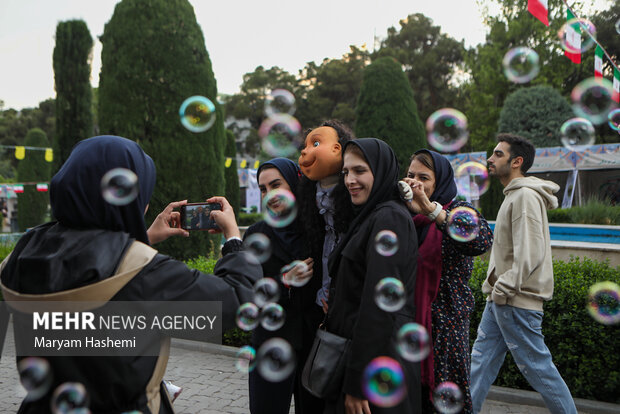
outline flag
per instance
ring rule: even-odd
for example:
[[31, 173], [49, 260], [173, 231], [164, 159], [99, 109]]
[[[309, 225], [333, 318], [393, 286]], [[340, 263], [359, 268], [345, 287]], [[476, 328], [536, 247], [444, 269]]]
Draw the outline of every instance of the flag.
[[13, 191], [16, 193], [23, 193], [24, 191], [24, 186], [20, 184], [16, 184], [18, 185], [13, 185]]
[[549, 26], [548, 15], [548, 0], [528, 0], [528, 10], [532, 15], [538, 19], [547, 26]]
[[596, 78], [602, 78], [603, 76], [603, 57], [604, 53], [602, 48], [598, 44], [595, 50], [595, 51], [595, 53], [594, 72]]
[[15, 149], [15, 158], [19, 160], [23, 160], [25, 157], [25, 147], [23, 146], [16, 146]]
[[571, 24], [568, 23], [576, 17], [571, 13], [570, 9], [567, 9], [567, 21], [565, 37], [566, 37], [565, 42], [566, 41], [568, 48], [565, 52], [565, 56], [569, 58], [572, 62], [577, 64], [581, 63], [581, 29], [579, 21], [576, 21]]
[[40, 192], [44, 192], [48, 191], [48, 184], [44, 183], [40, 183], [36, 184], [36, 190]]
[[616, 103], [620, 103], [620, 71], [617, 70], [619, 69], [614, 68], [613, 90], [612, 98]]
[[257, 159], [254, 163], [254, 165], [253, 169], [258, 169], [259, 165], [260, 165], [260, 161], [258, 160]]
[[240, 168], [246, 168], [247, 162], [247, 160], [246, 159], [242, 159], [240, 163]]
[[46, 148], [45, 151], [45, 161], [50, 162], [54, 161], [53, 160], [53, 152], [52, 148]]
[[225, 160], [225, 167], [228, 168], [232, 165], [232, 158], [228, 157]]

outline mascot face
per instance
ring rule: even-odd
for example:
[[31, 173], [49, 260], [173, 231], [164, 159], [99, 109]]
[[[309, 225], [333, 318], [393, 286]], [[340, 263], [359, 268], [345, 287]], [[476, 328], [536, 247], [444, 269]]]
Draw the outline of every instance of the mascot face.
[[307, 136], [305, 142], [305, 147], [301, 152], [298, 162], [301, 170], [305, 176], [314, 181], [318, 181], [332, 175], [339, 174], [342, 168], [342, 148], [338, 141], [339, 138], [335, 129], [327, 126], [322, 126], [311, 131]]

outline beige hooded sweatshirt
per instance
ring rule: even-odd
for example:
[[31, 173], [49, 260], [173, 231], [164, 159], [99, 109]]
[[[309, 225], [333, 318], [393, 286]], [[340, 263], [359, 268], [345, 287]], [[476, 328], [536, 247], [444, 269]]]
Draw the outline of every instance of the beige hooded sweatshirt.
[[555, 209], [558, 205], [558, 200], [553, 194], [559, 190], [559, 186], [552, 182], [533, 177], [522, 177], [511, 180], [504, 190], [505, 198], [499, 210], [494, 231], [494, 240], [490, 256], [490, 261], [486, 279], [481, 290], [488, 296], [487, 300], [500, 305], [506, 305], [532, 310], [543, 311], [543, 301], [552, 299], [554, 283], [549, 229], [546, 209]]

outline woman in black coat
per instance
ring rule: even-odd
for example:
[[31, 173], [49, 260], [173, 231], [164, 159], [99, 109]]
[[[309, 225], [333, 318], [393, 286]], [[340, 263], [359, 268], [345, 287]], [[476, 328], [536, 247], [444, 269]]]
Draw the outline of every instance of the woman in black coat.
[[[330, 289], [327, 322], [327, 331], [351, 339], [341, 394], [337, 400], [327, 401], [325, 413], [369, 414], [388, 413], [420, 413], [420, 388], [419, 365], [405, 360], [398, 353], [396, 343], [397, 332], [403, 325], [414, 321], [415, 311], [414, 297], [417, 256], [417, 237], [409, 212], [399, 199], [397, 188], [399, 170], [398, 163], [391, 148], [383, 141], [373, 138], [364, 138], [346, 143], [344, 150], [344, 163], [343, 172], [344, 184], [349, 191], [355, 216], [346, 233], [330, 257], [329, 269], [333, 279]], [[401, 390], [404, 396], [396, 401], [389, 402], [376, 400], [363, 385], [363, 374], [369, 363], [381, 355], [394, 359], [403, 371], [404, 379]], [[399, 279], [404, 288], [404, 304], [400, 309], [387, 311], [379, 307], [375, 298], [375, 290], [378, 283], [386, 277]], [[393, 255], [383, 255], [377, 250], [375, 240], [378, 233], [385, 230], [393, 232], [398, 239], [398, 249]]]
[[[291, 395], [295, 395], [295, 413], [320, 413], [323, 408], [323, 402], [309, 393], [301, 384], [300, 377], [304, 362], [310, 350], [316, 330], [323, 317], [322, 308], [315, 303], [316, 292], [321, 286], [321, 278], [312, 277], [312, 261], [305, 252], [303, 234], [300, 230], [298, 219], [284, 227], [272, 227], [266, 221], [261, 221], [251, 226], [245, 233], [244, 239], [261, 232], [269, 239], [272, 252], [268, 259], [262, 263], [263, 272], [266, 278], [272, 278], [278, 283], [280, 294], [278, 302], [285, 311], [285, 322], [282, 327], [274, 331], [265, 330], [260, 324], [252, 333], [252, 346], [256, 349], [269, 338], [280, 337], [289, 342], [297, 355], [296, 369], [289, 377], [279, 382], [271, 382], [265, 379], [254, 369], [249, 375], [250, 408], [251, 414], [288, 414], [290, 409]], [[294, 162], [284, 158], [276, 158], [262, 164], [257, 171], [257, 179], [262, 198], [270, 191], [277, 189], [285, 190], [295, 193], [300, 177], [299, 169]], [[284, 285], [281, 276], [281, 269], [296, 260], [304, 260], [309, 268], [301, 278], [309, 278], [305, 285], [297, 287]], [[267, 207], [275, 210], [279, 207]]]

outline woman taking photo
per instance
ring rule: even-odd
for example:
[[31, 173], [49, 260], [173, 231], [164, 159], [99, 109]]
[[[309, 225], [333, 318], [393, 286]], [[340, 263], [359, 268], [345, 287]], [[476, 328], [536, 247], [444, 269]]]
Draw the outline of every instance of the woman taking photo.
[[[409, 212], [399, 199], [397, 185], [399, 170], [398, 163], [392, 149], [383, 141], [373, 138], [364, 138], [348, 142], [344, 149], [343, 182], [351, 196], [351, 206], [355, 215], [346, 232], [329, 259], [329, 270], [332, 277], [326, 326], [327, 331], [351, 340], [348, 353], [341, 393], [338, 399], [326, 402], [326, 413], [368, 414], [387, 413], [420, 413], [419, 364], [402, 360], [396, 348], [396, 334], [401, 326], [414, 320], [415, 308], [414, 296], [417, 256], [417, 242], [415, 230]], [[387, 356], [397, 361], [404, 374], [404, 384], [406, 395], [389, 407], [375, 405], [362, 383], [364, 370], [378, 356]], [[379, 307], [375, 297], [376, 286], [386, 277], [397, 278], [404, 287], [405, 305], [392, 313]], [[383, 255], [376, 247], [375, 240], [378, 233], [386, 230], [393, 232], [398, 239], [398, 249], [393, 255]]]
[[[416, 322], [425, 327], [432, 338], [432, 352], [422, 363], [423, 404], [426, 412], [433, 411], [430, 395], [434, 388], [443, 382], [450, 381], [459, 386], [464, 396], [463, 413], [472, 413], [472, 405], [469, 387], [470, 372], [469, 327], [470, 315], [474, 308], [474, 298], [468, 284], [473, 268], [473, 256], [481, 255], [491, 247], [493, 239], [492, 231], [483, 216], [468, 202], [455, 200], [457, 192], [452, 166], [447, 158], [438, 153], [428, 150], [419, 150], [412, 156], [407, 178], [402, 179], [412, 188], [413, 199], [406, 205], [414, 215], [413, 219], [418, 237], [418, 251], [419, 255], [416, 291]], [[466, 207], [477, 216], [479, 227], [477, 236], [469, 241], [459, 241], [449, 236], [447, 224], [450, 215], [457, 207]]]

